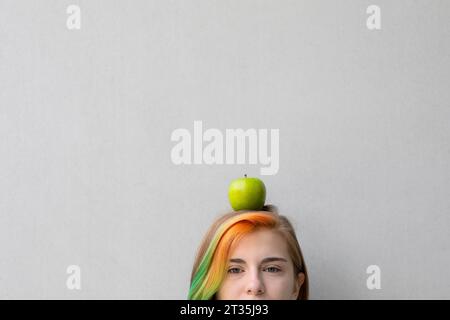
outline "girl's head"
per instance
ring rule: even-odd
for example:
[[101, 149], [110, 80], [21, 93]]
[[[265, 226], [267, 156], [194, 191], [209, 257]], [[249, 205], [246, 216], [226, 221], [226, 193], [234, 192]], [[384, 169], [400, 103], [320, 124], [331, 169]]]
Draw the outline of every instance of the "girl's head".
[[216, 220], [208, 231], [199, 249], [192, 273], [190, 289], [188, 299], [199, 299], [203, 300], [214, 299], [236, 300], [245, 299], [279, 299], [286, 300], [291, 299], [304, 300], [308, 299], [308, 276], [302, 253], [293, 228], [287, 218], [278, 214], [274, 206], [265, 206], [262, 211], [241, 211], [228, 213]]

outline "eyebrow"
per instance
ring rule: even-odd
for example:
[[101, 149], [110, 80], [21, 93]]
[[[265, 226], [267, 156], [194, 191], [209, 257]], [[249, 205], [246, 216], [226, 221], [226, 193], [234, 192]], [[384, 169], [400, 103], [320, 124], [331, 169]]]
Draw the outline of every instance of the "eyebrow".
[[[268, 258], [264, 258], [261, 263], [265, 263], [278, 261], [287, 262], [287, 259], [280, 257], [266, 257]], [[246, 264], [246, 261], [240, 258], [235, 258], [228, 260], [233, 263], [237, 263]]]

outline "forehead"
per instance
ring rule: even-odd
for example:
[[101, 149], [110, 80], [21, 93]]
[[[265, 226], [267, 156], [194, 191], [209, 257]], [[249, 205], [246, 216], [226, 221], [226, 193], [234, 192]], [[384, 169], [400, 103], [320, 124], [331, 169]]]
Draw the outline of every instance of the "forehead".
[[289, 259], [288, 248], [285, 238], [280, 233], [273, 230], [265, 229], [260, 229], [244, 236], [235, 246], [230, 253], [232, 258], [238, 257], [243, 259], [248, 258], [257, 258], [259, 257], [264, 258], [268, 256], [277, 256]]

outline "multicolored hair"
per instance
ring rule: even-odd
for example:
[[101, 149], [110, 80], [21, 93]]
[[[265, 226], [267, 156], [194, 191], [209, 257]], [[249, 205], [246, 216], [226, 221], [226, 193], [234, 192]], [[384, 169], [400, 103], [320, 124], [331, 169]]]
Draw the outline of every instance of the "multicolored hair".
[[222, 282], [226, 275], [227, 264], [230, 254], [243, 236], [255, 231], [259, 228], [265, 228], [277, 231], [284, 236], [287, 242], [290, 255], [294, 264], [295, 275], [302, 271], [305, 275], [305, 281], [301, 287], [297, 300], [308, 300], [308, 277], [301, 250], [293, 228], [288, 219], [276, 212], [276, 207], [272, 206], [266, 206], [260, 211], [250, 211], [248, 210], [228, 213], [218, 218], [209, 229], [201, 244], [192, 270], [190, 290], [189, 289], [188, 299], [195, 300], [208, 300], [215, 299], [215, 294], [220, 288]]

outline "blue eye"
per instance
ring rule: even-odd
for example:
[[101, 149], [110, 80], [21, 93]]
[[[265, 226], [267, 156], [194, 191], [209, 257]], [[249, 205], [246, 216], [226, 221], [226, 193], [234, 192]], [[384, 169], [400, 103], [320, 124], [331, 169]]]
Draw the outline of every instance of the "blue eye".
[[276, 273], [281, 271], [282, 270], [276, 267], [269, 267], [264, 270], [266, 270], [271, 273]]
[[230, 268], [228, 271], [228, 273], [240, 273], [241, 269], [237, 268]]

